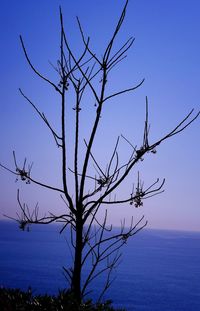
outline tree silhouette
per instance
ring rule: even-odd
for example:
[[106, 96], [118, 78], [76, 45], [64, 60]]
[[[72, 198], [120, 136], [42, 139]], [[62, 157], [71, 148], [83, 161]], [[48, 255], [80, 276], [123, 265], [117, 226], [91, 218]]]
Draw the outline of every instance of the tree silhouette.
[[[22, 167], [18, 163], [15, 152], [13, 152], [14, 170], [0, 163], [0, 166], [13, 174], [26, 183], [32, 183], [59, 193], [61, 198], [66, 203], [62, 214], [57, 215], [52, 211], [47, 215], [41, 216], [38, 205], [32, 210], [26, 204], [21, 202], [19, 189], [17, 193], [17, 198], [21, 212], [17, 219], [20, 228], [24, 230], [31, 224], [49, 224], [55, 222], [62, 222], [60, 233], [68, 232], [70, 236], [70, 246], [73, 257], [73, 264], [71, 268], [63, 267], [65, 274], [69, 282], [71, 291], [79, 302], [87, 295], [91, 282], [101, 274], [105, 273], [105, 284], [99, 295], [100, 300], [112, 281], [111, 273], [119, 263], [121, 255], [121, 248], [128, 240], [147, 225], [143, 215], [135, 224], [132, 216], [128, 225], [124, 218], [121, 223], [121, 228], [117, 231], [107, 224], [107, 207], [122, 205], [126, 203], [132, 208], [139, 208], [143, 206], [143, 200], [163, 192], [163, 187], [165, 180], [156, 180], [145, 188], [138, 172], [136, 181], [131, 187], [130, 195], [123, 197], [116, 195], [117, 191], [131, 173], [136, 164], [140, 161], [149, 153], [156, 153], [156, 149], [161, 143], [186, 129], [200, 114], [193, 115], [193, 109], [168, 133], [153, 143], [149, 142], [148, 100], [146, 97], [146, 112], [144, 125], [143, 140], [140, 146], [136, 146], [126, 137], [122, 135], [118, 137], [114, 145], [110, 158], [108, 158], [106, 167], [102, 167], [98, 158], [93, 149], [102, 114], [103, 107], [110, 100], [134, 91], [142, 85], [144, 80], [135, 85], [110, 93], [107, 86], [111, 71], [126, 57], [126, 53], [131, 47], [134, 41], [132, 37], [116, 50], [115, 44], [126, 14], [128, 2], [127, 0], [109, 42], [101, 56], [91, 48], [90, 38], [85, 35], [78, 17], [77, 21], [83, 48], [82, 52], [72, 50], [65, 32], [62, 13], [60, 8], [60, 56], [56, 66], [54, 66], [59, 78], [58, 83], [46, 77], [37, 70], [30, 59], [22, 37], [20, 36], [21, 45], [26, 59], [33, 72], [57, 92], [60, 98], [61, 121], [61, 132], [57, 131], [29, 97], [20, 89], [19, 90], [24, 99], [31, 105], [34, 111], [42, 120], [48, 128], [61, 152], [62, 187], [58, 188], [35, 179], [32, 175], [32, 165], [27, 164], [26, 157]], [[82, 118], [81, 113], [86, 104], [86, 99], [94, 104], [94, 117], [90, 135], [82, 140], [80, 131]], [[119, 155], [120, 141], [125, 142], [130, 148], [131, 152], [126, 161], [122, 162]], [[75, 117], [74, 129], [67, 130], [67, 124], [70, 117], [67, 107], [71, 107]], [[98, 214], [102, 207], [105, 212], [103, 222], [99, 220]], [[82, 272], [86, 265], [91, 268], [88, 273], [83, 279]], [[69, 146], [73, 145], [73, 162], [69, 154]], [[75, 106], [70, 104], [71, 94], [73, 94]], [[83, 143], [85, 150], [81, 147]]]

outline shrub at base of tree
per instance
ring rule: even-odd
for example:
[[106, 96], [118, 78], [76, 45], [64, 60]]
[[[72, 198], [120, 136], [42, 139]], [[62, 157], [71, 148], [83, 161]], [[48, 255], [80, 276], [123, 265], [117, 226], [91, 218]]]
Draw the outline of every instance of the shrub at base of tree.
[[1, 287], [0, 290], [0, 305], [1, 311], [62, 311], [118, 311], [125, 311], [125, 309], [114, 309], [111, 305], [112, 302], [109, 300], [103, 303], [93, 303], [92, 300], [88, 300], [79, 305], [74, 298], [72, 294], [68, 291], [60, 291], [57, 296], [53, 296], [45, 294], [46, 295], [33, 295], [31, 288], [30, 287], [27, 291], [23, 291], [19, 289], [13, 289]]

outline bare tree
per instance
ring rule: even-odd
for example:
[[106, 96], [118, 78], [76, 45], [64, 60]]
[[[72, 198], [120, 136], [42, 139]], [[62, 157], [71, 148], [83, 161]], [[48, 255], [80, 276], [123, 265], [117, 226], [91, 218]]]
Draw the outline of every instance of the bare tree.
[[[77, 21], [80, 32], [83, 49], [78, 56], [71, 48], [65, 32], [62, 13], [60, 8], [60, 56], [56, 66], [54, 66], [59, 78], [59, 83], [52, 81], [46, 77], [35, 67], [30, 59], [22, 37], [20, 36], [21, 45], [26, 59], [33, 72], [57, 92], [60, 98], [61, 128], [60, 133], [53, 127], [45, 115], [23, 91], [19, 89], [22, 96], [32, 107], [34, 111], [42, 120], [48, 128], [61, 152], [62, 187], [59, 188], [35, 179], [32, 175], [32, 165], [27, 164], [26, 157], [22, 167], [18, 163], [15, 152], [13, 152], [14, 164], [14, 170], [0, 163], [0, 165], [26, 183], [32, 183], [59, 193], [61, 198], [66, 203], [62, 214], [57, 215], [53, 212], [41, 217], [37, 204], [32, 211], [27, 204], [21, 202], [19, 189], [17, 193], [17, 198], [21, 211], [16, 220], [19, 222], [20, 228], [24, 230], [29, 224], [49, 224], [55, 222], [63, 223], [60, 232], [64, 233], [66, 228], [70, 228], [70, 246], [73, 257], [73, 268], [64, 267], [65, 275], [69, 281], [71, 290], [79, 302], [85, 297], [92, 281], [101, 274], [105, 273], [105, 285], [100, 294], [99, 300], [112, 282], [111, 273], [118, 264], [121, 256], [121, 249], [124, 244], [147, 224], [143, 216], [135, 223], [132, 216], [128, 223], [123, 219], [120, 228], [117, 233], [107, 222], [107, 206], [118, 206], [126, 203], [136, 208], [142, 207], [144, 200], [162, 192], [165, 180], [159, 181], [159, 178], [153, 182], [149, 186], [145, 187], [138, 172], [136, 181], [131, 187], [130, 195], [123, 197], [116, 195], [117, 191], [131, 173], [136, 164], [140, 161], [149, 153], [156, 153], [156, 149], [161, 143], [184, 130], [199, 116], [199, 111], [195, 116], [192, 109], [171, 131], [153, 143], [149, 143], [148, 101], [146, 97], [146, 113], [144, 125], [143, 140], [139, 147], [134, 145], [131, 140], [122, 135], [118, 137], [114, 145], [110, 158], [108, 158], [106, 167], [102, 167], [98, 158], [94, 153], [93, 149], [102, 113], [103, 106], [110, 100], [134, 91], [142, 85], [145, 80], [141, 80], [138, 84], [121, 90], [117, 90], [113, 93], [108, 93], [107, 83], [110, 78], [110, 73], [126, 57], [126, 53], [132, 46], [134, 38], [129, 38], [117, 51], [114, 46], [125, 17], [129, 0], [126, 0], [122, 12], [109, 42], [101, 57], [93, 50], [90, 44], [90, 38], [86, 37], [79, 20]], [[80, 130], [81, 112], [85, 105], [85, 98], [94, 104], [94, 118], [89, 136], [81, 140]], [[66, 110], [70, 105], [68, 93], [74, 95], [75, 104], [73, 108], [75, 115], [74, 129], [67, 130], [68, 121], [70, 117]], [[126, 161], [122, 163], [119, 156], [119, 147], [122, 140], [129, 146], [131, 151]], [[82, 272], [86, 264], [91, 268], [87, 275], [83, 280]], [[105, 212], [103, 221], [99, 220], [98, 214], [102, 207]], [[69, 147], [73, 142], [73, 161], [71, 164]], [[72, 190], [69, 184], [75, 185]], [[84, 153], [81, 144], [85, 146]]]

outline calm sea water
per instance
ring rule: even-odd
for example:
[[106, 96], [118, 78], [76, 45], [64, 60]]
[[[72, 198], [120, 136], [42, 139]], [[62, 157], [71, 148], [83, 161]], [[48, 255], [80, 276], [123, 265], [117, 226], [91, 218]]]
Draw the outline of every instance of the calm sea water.
[[[143, 230], [125, 245], [123, 252], [123, 260], [116, 273], [116, 279], [107, 293], [107, 298], [111, 298], [114, 302], [114, 306], [119, 307], [124, 307], [129, 311], [194, 311], [200, 310], [200, 233], [177, 232], [173, 231]], [[64, 289], [67, 283], [62, 273], [62, 266], [67, 266], [71, 259], [66, 240], [58, 234], [58, 226], [38, 226], [32, 227], [30, 232], [23, 232], [18, 229], [15, 223], [10, 222], [0, 221], [0, 286], [13, 287], [17, 287], [26, 290], [30, 285], [35, 293], [43, 293], [56, 294], [59, 289]], [[101, 284], [101, 279], [94, 284], [94, 288], [98, 288]]]

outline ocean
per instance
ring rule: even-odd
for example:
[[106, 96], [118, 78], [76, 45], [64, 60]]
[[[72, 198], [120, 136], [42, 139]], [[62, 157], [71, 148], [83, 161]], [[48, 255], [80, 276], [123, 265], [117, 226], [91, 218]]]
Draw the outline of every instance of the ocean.
[[[105, 299], [111, 299], [115, 307], [124, 307], [128, 311], [196, 311], [200, 310], [200, 233], [196, 232], [187, 232], [144, 229], [132, 238], [128, 242], [124, 247], [122, 261], [115, 273], [115, 280], [106, 294]], [[30, 286], [35, 294], [56, 294], [59, 289], [64, 289], [68, 284], [63, 274], [62, 266], [67, 266], [71, 261], [71, 257], [65, 237], [59, 235], [59, 227], [56, 225], [39, 225], [31, 227], [30, 232], [24, 232], [20, 231], [14, 222], [0, 221], [0, 286], [19, 288], [26, 290]], [[101, 285], [102, 280], [100, 279], [95, 281], [93, 288], [96, 289]]]

